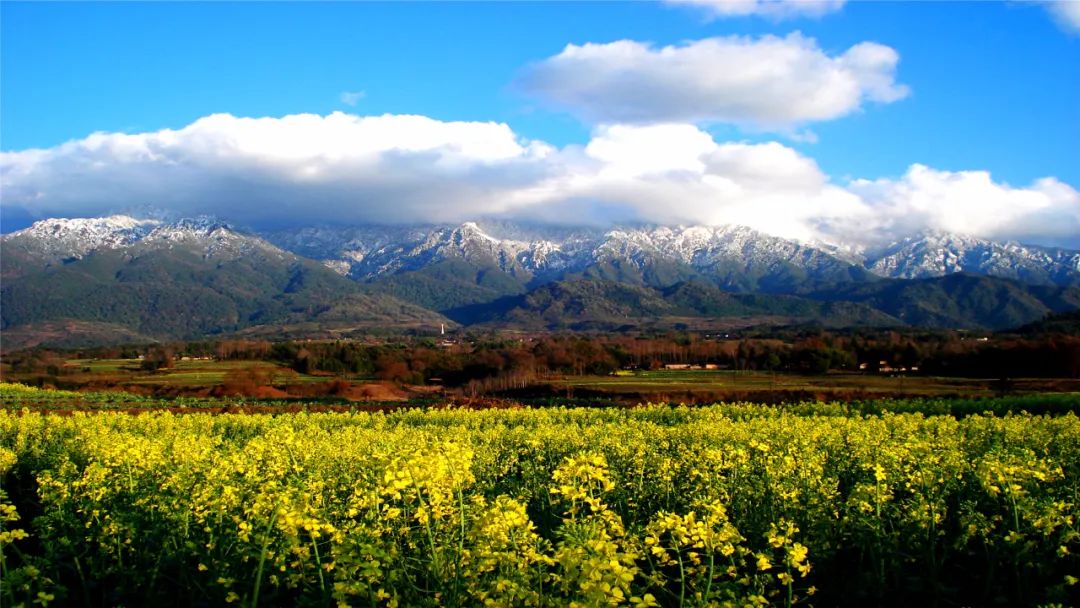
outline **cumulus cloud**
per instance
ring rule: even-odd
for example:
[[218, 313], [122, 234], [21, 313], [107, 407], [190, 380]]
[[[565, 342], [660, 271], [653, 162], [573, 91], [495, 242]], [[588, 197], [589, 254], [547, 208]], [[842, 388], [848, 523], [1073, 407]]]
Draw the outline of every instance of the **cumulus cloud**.
[[175, 210], [179, 213], [210, 213], [258, 222], [386, 221], [451, 220], [463, 215], [499, 211], [510, 192], [538, 179], [545, 166], [540, 160], [551, 151], [545, 144], [523, 141], [506, 124], [471, 122], [443, 122], [420, 116], [396, 115], [364, 117], [335, 113], [325, 116], [305, 114], [274, 118], [240, 118], [225, 114], [207, 116], [181, 129], [139, 134], [99, 133], [49, 149], [0, 154], [0, 176], [4, 185], [4, 204], [18, 205], [38, 215], [91, 215], [112, 209], [146, 206]]
[[568, 224], [631, 222], [666, 224], [744, 224], [770, 234], [807, 241], [819, 240], [867, 246], [930, 229], [1033, 242], [1080, 244], [1080, 192], [1050, 177], [1021, 188], [999, 183], [982, 171], [947, 172], [914, 164], [903, 177], [836, 183], [810, 158], [781, 143], [721, 142], [690, 124], [608, 125], [597, 127], [587, 145], [560, 148], [522, 138], [504, 123], [442, 122], [421, 116], [358, 116], [336, 113], [253, 119], [211, 115], [181, 129], [139, 134], [99, 133], [52, 148], [0, 153], [4, 212], [23, 211], [39, 217], [94, 216], [146, 206], [183, 215], [208, 213], [250, 226], [377, 223], [442, 223], [494, 217]]
[[893, 48], [872, 42], [861, 42], [839, 55], [829, 55], [811, 38], [794, 33], [784, 37], [718, 37], [658, 48], [647, 43], [625, 40], [602, 44], [567, 45], [560, 53], [528, 68], [518, 82], [523, 90], [594, 123], [729, 123], [757, 129], [789, 131], [802, 124], [833, 119], [858, 111], [866, 102], [891, 103], [908, 95], [908, 88], [894, 79], [899, 56]]
[[841, 9], [847, 0], [664, 0], [669, 4], [694, 6], [703, 10], [712, 18], [738, 17], [755, 15], [778, 21], [791, 18], [806, 17], [816, 18]]
[[349, 106], [356, 106], [367, 94], [363, 91], [342, 91], [339, 96], [339, 100], [343, 103]]
[[[689, 124], [668, 124], [645, 126], [617, 125], [598, 128], [589, 144], [576, 156], [565, 150], [561, 157], [567, 169], [545, 184], [556, 209], [570, 201], [578, 208], [573, 217], [609, 213], [617, 206], [619, 218], [663, 224], [742, 224], [782, 237], [809, 240], [815, 237], [814, 225], [822, 219], [859, 213], [858, 198], [830, 183], [814, 161], [777, 142], [754, 144], [735, 142], [716, 143], [710, 135]], [[536, 213], [546, 208], [542, 206], [528, 210]]]
[[900, 179], [857, 180], [850, 184], [849, 190], [861, 197], [871, 212], [867, 214], [864, 237], [880, 241], [929, 229], [940, 231], [975, 235], [995, 239], [1015, 239], [1026, 242], [1056, 243], [1080, 245], [1080, 192], [1055, 178], [1041, 178], [1026, 187], [1016, 187], [994, 181], [988, 171], [940, 171], [915, 163]]

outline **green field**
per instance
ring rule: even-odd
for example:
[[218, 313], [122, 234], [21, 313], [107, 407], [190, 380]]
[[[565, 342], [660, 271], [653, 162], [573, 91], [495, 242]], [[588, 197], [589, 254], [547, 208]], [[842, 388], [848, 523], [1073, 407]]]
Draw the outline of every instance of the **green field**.
[[291, 384], [313, 382], [322, 382], [334, 379], [334, 376], [301, 374], [290, 368], [263, 361], [225, 361], [196, 359], [175, 361], [171, 367], [152, 371], [142, 370], [140, 359], [69, 359], [64, 364], [64, 379], [77, 383], [109, 381], [135, 385], [212, 386], [225, 383], [228, 374], [244, 371], [256, 371], [264, 373], [275, 384]]
[[[815, 399], [849, 401], [891, 397], [955, 398], [1050, 394], [1080, 394], [1080, 379], [977, 379], [869, 373], [832, 373], [815, 375], [724, 370], [638, 370], [603, 376], [540, 376], [513, 393], [489, 392], [480, 395], [515, 399], [572, 398], [580, 397], [617, 401], [625, 405], [659, 401], [702, 403], [727, 400], [756, 400], [774, 403]], [[243, 394], [252, 397], [309, 397], [329, 394], [325, 382], [342, 381], [349, 385], [344, 393], [356, 400], [389, 401], [425, 399], [434, 392], [449, 395], [465, 391], [462, 387], [434, 385], [391, 385], [366, 375], [320, 373], [303, 374], [273, 361], [183, 359], [175, 361], [171, 367], [150, 371], [142, 369], [141, 359], [71, 359], [64, 361], [55, 374], [5, 372], [2, 380], [77, 390], [111, 390], [171, 396], [205, 397], [214, 394]]]

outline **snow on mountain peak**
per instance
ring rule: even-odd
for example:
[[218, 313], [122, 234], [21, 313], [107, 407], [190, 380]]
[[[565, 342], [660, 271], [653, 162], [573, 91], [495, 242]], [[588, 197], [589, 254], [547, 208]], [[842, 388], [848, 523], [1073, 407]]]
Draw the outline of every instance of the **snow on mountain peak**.
[[98, 218], [54, 218], [41, 220], [24, 229], [4, 236], [5, 241], [24, 244], [28, 250], [44, 257], [60, 259], [82, 257], [93, 250], [102, 249], [115, 249], [129, 245], [145, 237], [160, 223], [156, 220], [138, 219], [124, 214]]
[[871, 271], [886, 276], [897, 278], [928, 278], [959, 272], [968, 272], [1015, 279], [1031, 283], [1071, 285], [1080, 280], [1075, 276], [1080, 266], [1080, 252], [1026, 245], [1015, 242], [996, 242], [968, 235], [933, 232], [905, 238], [869, 255], [866, 264]]
[[804, 269], [808, 276], [842, 277], [853, 264], [882, 276], [897, 278], [927, 278], [957, 272], [969, 272], [1016, 279], [1037, 284], [1080, 285], [1080, 252], [1024, 245], [1014, 242], [996, 242], [961, 234], [929, 233], [911, 236], [874, 251], [835, 243], [803, 243], [771, 236], [740, 225], [702, 226], [617, 226], [606, 229], [553, 227], [497, 221], [471, 221], [456, 225], [402, 226], [309, 227], [279, 230], [257, 236], [245, 234], [212, 216], [165, 220], [116, 215], [110, 217], [42, 220], [25, 229], [2, 237], [5, 243], [49, 262], [82, 257], [96, 249], [116, 249], [139, 244], [151, 247], [200, 247], [207, 256], [237, 256], [258, 248], [282, 249], [320, 261], [342, 274], [363, 279], [417, 269], [445, 260], [460, 259], [483, 266], [493, 266], [521, 278], [542, 278], [580, 271], [598, 262], [627, 261], [640, 268], [655, 261], [675, 262], [703, 273], [732, 273], [734, 268], [757, 269], [753, 272], [792, 267]]
[[201, 248], [206, 256], [240, 255], [257, 247], [272, 247], [261, 239], [242, 234], [217, 218], [204, 216], [166, 221], [160, 219], [138, 218], [127, 215], [115, 215], [101, 218], [55, 218], [38, 221], [27, 228], [1, 237], [5, 243], [47, 263], [81, 258], [94, 251], [120, 249], [134, 246], [171, 247], [181, 244]]
[[139, 219], [126, 215], [114, 215], [100, 218], [53, 218], [37, 221], [27, 228], [16, 232], [11, 235], [23, 233], [56, 239], [63, 239], [77, 237], [91, 238], [119, 233], [147, 226], [154, 226], [161, 223], [155, 220], [145, 219]]

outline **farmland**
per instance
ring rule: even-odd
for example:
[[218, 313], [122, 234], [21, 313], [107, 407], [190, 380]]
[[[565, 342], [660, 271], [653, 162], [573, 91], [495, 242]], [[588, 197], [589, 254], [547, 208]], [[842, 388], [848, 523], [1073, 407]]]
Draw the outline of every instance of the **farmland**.
[[[444, 382], [429, 370], [430, 379], [410, 371], [414, 384], [400, 380], [386, 380], [371, 372], [302, 372], [275, 360], [178, 359], [168, 367], [146, 370], [140, 358], [64, 358], [51, 363], [52, 372], [7, 370], [2, 376], [8, 381], [36, 385], [56, 386], [79, 393], [68, 403], [101, 402], [95, 395], [105, 392], [119, 396], [111, 402], [129, 402], [137, 395], [181, 401], [203, 399], [213, 404], [229, 396], [248, 401], [423, 403], [465, 395], [538, 403], [574, 404], [596, 402], [632, 405], [643, 402], [704, 403], [745, 400], [772, 404], [806, 400], [851, 401], [898, 398], [987, 398], [1005, 395], [1032, 396], [1080, 392], [1080, 378], [968, 378], [899, 373], [835, 372], [820, 374], [742, 370], [623, 370], [602, 375], [528, 371], [524, 385], [513, 381], [504, 389], [479, 390], [470, 384]], [[506, 372], [498, 369], [484, 372], [497, 381]], [[453, 372], [448, 372], [446, 380], [453, 380]]]
[[[992, 379], [978, 378], [959, 378], [898, 374], [839, 373], [817, 374], [774, 373], [758, 371], [709, 370], [658, 370], [627, 372], [605, 376], [570, 376], [551, 383], [557, 387], [625, 394], [645, 395], [653, 393], [685, 394], [692, 397], [696, 393], [751, 392], [769, 391], [773, 392], [798, 391], [841, 394], [855, 392], [868, 395], [890, 395], [901, 394], [926, 397], [956, 395], [989, 397], [1001, 393], [1001, 383]], [[1080, 380], [1066, 379], [1019, 379], [1009, 380], [1009, 389], [1025, 393], [1054, 392], [1080, 392]]]
[[[1080, 400], [1072, 396], [954, 401], [945, 415], [934, 400], [882, 401], [860, 404], [809, 402], [776, 407], [739, 403], [694, 407], [489, 409], [402, 408], [391, 412], [189, 415], [155, 412], [154, 399], [141, 396], [143, 416], [114, 413], [39, 415], [17, 407], [49, 392], [6, 385], [0, 392], [0, 463], [4, 493], [3, 602], [89, 605], [174, 604], [427, 606], [444, 605], [544, 606], [863, 605], [1034, 605], [1075, 601], [1080, 539], [1076, 518], [1080, 473]], [[51, 391], [57, 404], [73, 394]]]
[[263, 361], [223, 361], [208, 359], [184, 360], [177, 361], [167, 368], [149, 371], [141, 368], [141, 359], [69, 359], [64, 361], [62, 369], [71, 383], [80, 384], [111, 382], [126, 385], [169, 386], [185, 387], [215, 385], [224, 383], [228, 376], [240, 372], [254, 371], [265, 374], [273, 383], [300, 383], [329, 381], [333, 378], [298, 373], [290, 368]]

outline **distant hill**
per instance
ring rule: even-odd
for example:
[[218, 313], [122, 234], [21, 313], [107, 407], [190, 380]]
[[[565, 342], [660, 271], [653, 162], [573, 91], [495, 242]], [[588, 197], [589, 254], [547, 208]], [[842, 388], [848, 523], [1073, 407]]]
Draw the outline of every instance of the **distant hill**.
[[75, 348], [119, 344], [151, 344], [160, 341], [153, 337], [139, 333], [123, 325], [111, 323], [60, 318], [46, 321], [35, 322], [4, 328], [0, 334], [2, 338], [0, 345], [6, 351], [43, 346], [58, 348]]
[[456, 328], [458, 324], [449, 319], [430, 310], [385, 295], [357, 293], [344, 296], [330, 304], [308, 311], [295, 312], [281, 320], [273, 323], [252, 326], [235, 332], [239, 336], [272, 340], [311, 338], [335, 339], [357, 337], [367, 334], [389, 333], [413, 330], [431, 333], [443, 326], [448, 329]]
[[898, 326], [901, 321], [861, 304], [822, 302], [791, 296], [733, 294], [704, 283], [686, 282], [661, 290], [611, 281], [593, 280], [571, 280], [543, 285], [521, 295], [506, 297], [491, 303], [464, 307], [448, 311], [447, 315], [461, 323], [551, 329], [614, 329], [646, 325], [657, 326], [714, 326], [725, 321], [733, 325], [746, 325], [746, 318], [761, 324], [818, 324], [832, 326], [868, 325], [881, 326]]
[[1025, 285], [1011, 280], [965, 275], [950, 276], [912, 281], [886, 280], [854, 285], [842, 285], [801, 296], [770, 294], [747, 294], [726, 292], [710, 284], [693, 281], [658, 289], [605, 280], [574, 280], [545, 284], [521, 295], [505, 297], [490, 303], [467, 306], [446, 311], [446, 315], [464, 324], [478, 323], [551, 329], [614, 328], [645, 323], [692, 324], [696, 321], [757, 317], [762, 324], [813, 324], [831, 327], [866, 326], [917, 326], [947, 328], [994, 329], [1013, 327], [1057, 311], [1071, 310], [1080, 307], [1080, 289]]
[[1031, 285], [1007, 279], [959, 273], [936, 278], [913, 280], [885, 280], [857, 285], [838, 285], [826, 290], [820, 290], [807, 294], [814, 299], [863, 303], [899, 319], [909, 325], [946, 328], [999, 329], [1014, 327], [1040, 319], [1049, 314], [1068, 311], [1080, 307], [1080, 287], [1062, 288], [1043, 285]]
[[1014, 329], [1014, 333], [1035, 335], [1040, 334], [1066, 334], [1080, 337], [1080, 309], [1061, 313], [1050, 314], [1039, 320]]

